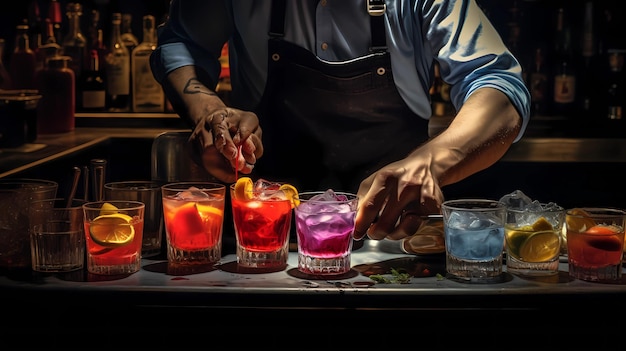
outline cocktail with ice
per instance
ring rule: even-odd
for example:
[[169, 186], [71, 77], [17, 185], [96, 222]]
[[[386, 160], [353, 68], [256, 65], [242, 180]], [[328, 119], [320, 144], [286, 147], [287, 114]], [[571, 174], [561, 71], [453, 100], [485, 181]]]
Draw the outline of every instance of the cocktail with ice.
[[270, 182], [261, 178], [254, 183], [249, 177], [241, 177], [235, 184], [231, 185], [231, 200], [233, 217], [237, 246], [236, 250], [238, 266], [250, 268], [281, 268], [286, 266], [288, 255], [289, 234], [290, 234], [293, 207], [298, 204], [298, 192], [292, 185]]
[[180, 182], [163, 185], [162, 190], [163, 214], [166, 233], [168, 263], [175, 266], [180, 265], [213, 264], [221, 259], [223, 223], [223, 215], [225, 203], [225, 185], [217, 183], [205, 182]]
[[533, 200], [518, 190], [513, 193], [505, 195], [499, 200], [507, 205], [507, 213], [505, 225], [505, 243], [507, 255], [506, 263], [508, 272], [520, 275], [541, 276], [558, 274], [559, 262], [559, 257], [561, 250], [561, 236], [565, 215], [565, 209], [553, 202], [543, 203]]
[[504, 223], [506, 212], [506, 206], [499, 201], [483, 199], [471, 199], [467, 200], [447, 200], [442, 205], [444, 223], [446, 258], [446, 267], [449, 277], [464, 281], [473, 281], [480, 282], [500, 280], [502, 274], [504, 241]]
[[327, 275], [342, 274], [348, 272], [351, 266], [352, 235], [354, 230], [356, 213], [358, 205], [358, 197], [354, 194], [339, 192], [328, 190], [324, 192], [307, 192], [299, 195], [300, 204], [294, 208], [297, 239], [298, 243], [298, 269], [304, 273], [318, 275]]

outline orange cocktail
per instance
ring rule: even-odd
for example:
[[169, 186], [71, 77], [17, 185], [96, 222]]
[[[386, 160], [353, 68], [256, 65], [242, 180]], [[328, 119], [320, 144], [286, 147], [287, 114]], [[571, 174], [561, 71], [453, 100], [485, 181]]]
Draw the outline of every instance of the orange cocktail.
[[223, 223], [223, 215], [225, 199], [225, 185], [217, 183], [203, 182], [180, 182], [164, 185], [162, 189], [163, 212], [167, 242], [167, 251], [168, 263], [174, 265], [207, 264], [214, 264], [221, 259]]
[[597, 208], [576, 208], [567, 211], [566, 215], [568, 260], [569, 264], [569, 275], [578, 279], [593, 281], [613, 281], [621, 279], [624, 241], [624, 228], [626, 217], [626, 212], [617, 209]]
[[83, 204], [85, 234], [86, 238], [87, 258], [87, 269], [90, 273], [106, 275], [129, 274], [140, 270], [145, 205], [141, 202], [135, 201], [100, 201]]

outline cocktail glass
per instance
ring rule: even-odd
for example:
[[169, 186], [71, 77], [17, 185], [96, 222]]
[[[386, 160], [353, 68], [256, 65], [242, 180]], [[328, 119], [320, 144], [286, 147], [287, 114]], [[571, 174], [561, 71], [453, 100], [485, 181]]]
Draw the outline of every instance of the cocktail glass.
[[569, 275], [574, 278], [588, 281], [605, 282], [613, 282], [621, 279], [622, 273], [623, 251], [625, 232], [624, 232], [626, 216], [626, 212], [620, 209], [586, 207], [570, 209], [566, 213], [566, 228], [568, 255]]
[[565, 209], [553, 203], [546, 204], [535, 202], [524, 208], [507, 208], [507, 214], [505, 228], [505, 237], [507, 257], [507, 271], [515, 274], [531, 276], [541, 276], [558, 274], [562, 229], [565, 218]]
[[199, 265], [213, 264], [221, 260], [224, 206], [226, 185], [211, 182], [180, 182], [163, 185], [162, 190], [163, 212], [166, 232], [167, 250], [167, 257], [169, 265]]
[[143, 202], [135, 201], [110, 200], [112, 201], [105, 201], [88, 202], [83, 205], [87, 255], [87, 269], [89, 273], [104, 275], [130, 274], [139, 271], [141, 264], [141, 254], [145, 206]]
[[294, 208], [296, 230], [298, 245], [298, 268], [302, 273], [317, 275], [333, 275], [347, 273], [351, 268], [352, 233], [353, 235], [358, 202], [358, 198], [355, 194], [326, 190], [328, 191], [308, 192], [299, 194], [299, 205]]
[[282, 268], [286, 267], [288, 256], [288, 248], [292, 217], [292, 201], [282, 188], [283, 184], [270, 182], [266, 180], [260, 179], [247, 189], [243, 190], [237, 189], [236, 184], [231, 185], [231, 201], [234, 225], [237, 243], [236, 248], [237, 262], [239, 266], [247, 268]]
[[506, 206], [499, 201], [484, 199], [461, 199], [459, 200], [450, 200], [442, 202], [442, 211], [444, 223], [446, 258], [446, 270], [452, 279], [469, 282], [496, 282], [502, 280], [504, 240], [504, 222], [506, 214]]
[[143, 202], [145, 206], [144, 225], [142, 251], [142, 258], [152, 257], [160, 254], [163, 234], [163, 209], [161, 197], [162, 195], [160, 182], [147, 180], [135, 180], [131, 181], [125, 181], [111, 182], [104, 184], [104, 192], [105, 200], [130, 200]]
[[0, 179], [0, 270], [14, 270], [31, 269], [31, 255], [29, 221], [29, 209], [31, 201], [55, 198], [58, 190], [58, 184], [54, 181], [39, 179], [17, 178]]

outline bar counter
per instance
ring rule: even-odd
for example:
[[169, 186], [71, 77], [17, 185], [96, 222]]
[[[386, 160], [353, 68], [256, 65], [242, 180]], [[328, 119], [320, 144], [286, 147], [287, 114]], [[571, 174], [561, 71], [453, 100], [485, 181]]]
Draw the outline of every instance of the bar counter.
[[[124, 276], [99, 276], [80, 271], [60, 274], [31, 272], [7, 273], [0, 278], [6, 320], [13, 321], [7, 329], [13, 335], [44, 335], [58, 338], [98, 328], [112, 328], [125, 320], [141, 331], [188, 338], [224, 336], [242, 346], [263, 337], [296, 338], [306, 336], [305, 340], [320, 342], [329, 337], [349, 337], [349, 345], [386, 346], [388, 339], [377, 339], [373, 334], [377, 329], [396, 343], [402, 343], [404, 334], [414, 340], [455, 336], [462, 339], [446, 341], [446, 346], [488, 333], [502, 333], [503, 337], [481, 341], [481, 346], [489, 348], [510, 339], [506, 334], [526, 331], [535, 341], [543, 336], [554, 337], [555, 330], [566, 331], [568, 335], [582, 330], [590, 336], [623, 327], [622, 318], [626, 303], [626, 278], [611, 285], [569, 279], [566, 260], [561, 260], [559, 275], [539, 278], [520, 278], [504, 271], [501, 281], [487, 284], [458, 282], [445, 277], [445, 258], [443, 254], [420, 256], [401, 253], [393, 242], [365, 240], [356, 244], [350, 273], [335, 277], [308, 276], [297, 271], [297, 253], [291, 251], [287, 267], [271, 271], [247, 271], [237, 266], [235, 255], [226, 253], [216, 266], [179, 269], [169, 267], [165, 259], [143, 259], [140, 272]], [[379, 283], [368, 277], [372, 274], [379, 274], [392, 279], [391, 268], [410, 273], [412, 277], [408, 283]], [[518, 346], [531, 341], [524, 339], [517, 342]], [[558, 343], [563, 347], [568, 341], [564, 339]]]
[[[97, 338], [97, 346], [115, 347], [117, 335], [129, 335], [129, 327], [142, 335], [136, 341], [139, 346], [188, 348], [211, 344], [216, 337], [238, 347], [249, 346], [275, 349], [385, 347], [414, 349], [422, 343], [431, 345], [434, 340], [446, 346], [478, 346], [489, 349], [515, 342], [507, 348], [537, 347], [538, 339], [547, 338], [562, 347], [579, 345], [573, 336], [583, 334], [603, 341], [598, 346], [618, 341], [620, 337], [606, 335], [623, 330], [626, 307], [626, 278], [614, 284], [592, 283], [569, 279], [564, 259], [558, 275], [546, 278], [521, 278], [504, 272], [503, 281], [492, 284], [470, 284], [453, 281], [445, 277], [444, 255], [418, 256], [401, 253], [387, 242], [365, 240], [356, 244], [350, 273], [342, 277], [322, 278], [302, 275], [297, 270], [297, 255], [292, 248], [288, 266], [279, 271], [258, 273], [243, 271], [238, 267], [232, 250], [226, 249], [219, 265], [183, 271], [169, 267], [163, 257], [142, 260], [142, 270], [126, 277], [100, 277], [81, 271], [65, 274], [41, 274], [29, 271], [0, 273], [4, 321], [0, 334], [3, 339], [28, 340], [30, 346], [58, 347], [79, 346], [96, 331], [109, 330], [110, 338]], [[587, 173], [570, 173], [569, 168], [600, 164], [612, 170], [623, 170], [626, 160], [626, 139], [585, 139], [528, 137], [515, 144], [490, 173], [484, 173], [448, 190], [446, 197], [479, 195], [485, 197], [495, 197], [520, 188], [534, 198], [538, 192], [544, 201], [556, 201], [567, 207], [565, 193], [573, 193], [609, 206], [604, 197], [623, 203], [623, 184], [608, 180], [597, 184], [606, 188], [586, 188], [563, 181], [563, 174], [551, 170], [564, 168], [565, 173], [587, 177]], [[107, 157], [118, 178], [130, 179], [150, 176], [150, 142], [162, 132], [186, 130], [181, 128], [78, 127], [73, 133], [40, 136], [36, 142], [45, 146], [35, 151], [1, 150], [0, 155], [0, 178], [25, 176], [51, 179], [94, 157]], [[374, 283], [369, 274], [388, 274], [392, 268], [405, 270], [414, 275], [408, 284]], [[533, 165], [538, 176], [544, 183], [553, 175], [554, 184], [546, 188], [535, 188], [528, 175], [517, 171], [519, 166]], [[234, 234], [225, 228], [225, 245], [232, 247]], [[609, 172], [609, 176], [622, 177], [623, 172]], [[555, 331], [564, 335], [554, 340]]]

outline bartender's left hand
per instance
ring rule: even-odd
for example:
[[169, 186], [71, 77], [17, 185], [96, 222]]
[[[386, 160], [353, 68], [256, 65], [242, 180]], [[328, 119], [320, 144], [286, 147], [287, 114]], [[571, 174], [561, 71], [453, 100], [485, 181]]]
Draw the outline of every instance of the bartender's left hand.
[[359, 201], [359, 208], [356, 219], [354, 239], [359, 240], [366, 235], [370, 238], [376, 240], [387, 238], [396, 240], [415, 234], [427, 214], [439, 214], [444, 197], [437, 180], [432, 173], [428, 157], [424, 157], [415, 153], [404, 159], [385, 166], [370, 176], [361, 183], [358, 191]]

